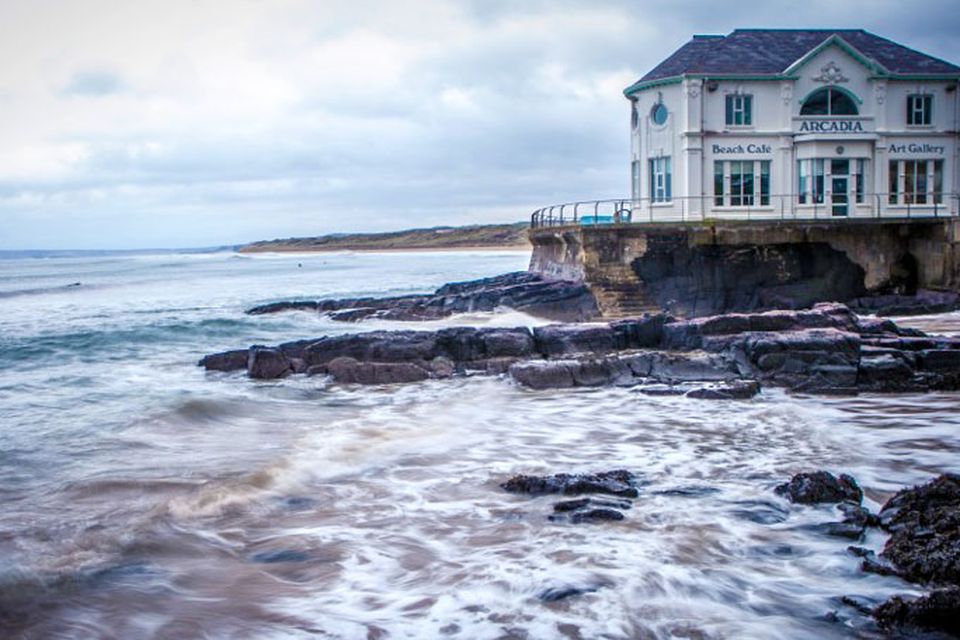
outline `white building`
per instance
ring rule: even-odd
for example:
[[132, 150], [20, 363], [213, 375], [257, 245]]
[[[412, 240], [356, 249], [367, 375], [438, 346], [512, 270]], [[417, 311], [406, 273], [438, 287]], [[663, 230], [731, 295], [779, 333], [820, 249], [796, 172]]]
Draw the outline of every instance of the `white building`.
[[632, 206], [632, 220], [726, 218], [957, 215], [960, 211], [960, 142], [958, 120], [960, 116], [960, 67], [861, 30], [743, 30], [724, 36], [696, 36], [624, 92], [632, 104]]

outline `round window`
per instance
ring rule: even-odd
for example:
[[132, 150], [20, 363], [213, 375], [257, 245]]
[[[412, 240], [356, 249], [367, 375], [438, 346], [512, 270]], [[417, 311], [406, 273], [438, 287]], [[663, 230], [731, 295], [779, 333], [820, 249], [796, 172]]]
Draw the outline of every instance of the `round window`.
[[668, 115], [668, 111], [666, 107], [663, 103], [658, 103], [651, 108], [650, 116], [652, 121], [658, 125], [662, 125], [667, 121]]

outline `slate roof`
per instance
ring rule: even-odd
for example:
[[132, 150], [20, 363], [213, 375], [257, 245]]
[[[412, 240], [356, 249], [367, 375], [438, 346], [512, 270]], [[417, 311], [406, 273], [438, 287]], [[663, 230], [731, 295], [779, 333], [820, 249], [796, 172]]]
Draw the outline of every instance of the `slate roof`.
[[960, 75], [960, 67], [917, 51], [863, 30], [830, 30], [738, 29], [727, 35], [697, 35], [640, 79], [640, 83], [690, 74], [778, 75], [784, 72], [794, 63], [835, 34], [866, 58], [871, 59], [892, 75], [922, 75], [933, 74]]

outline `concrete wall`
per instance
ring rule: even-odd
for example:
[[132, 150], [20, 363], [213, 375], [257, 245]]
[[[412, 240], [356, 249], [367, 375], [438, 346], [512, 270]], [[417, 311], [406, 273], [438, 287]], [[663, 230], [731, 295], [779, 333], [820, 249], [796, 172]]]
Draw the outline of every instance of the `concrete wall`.
[[529, 270], [552, 277], [584, 281], [600, 289], [609, 280], [623, 281], [623, 269], [629, 266], [638, 278], [634, 292], [639, 304], [663, 307], [668, 301], [678, 305], [674, 311], [688, 315], [784, 305], [804, 306], [812, 301], [841, 299], [904, 286], [904, 264], [912, 270], [918, 288], [960, 290], [960, 221], [953, 219], [902, 222], [853, 220], [825, 223], [759, 223], [733, 222], [681, 225], [608, 225], [530, 230], [534, 247]]

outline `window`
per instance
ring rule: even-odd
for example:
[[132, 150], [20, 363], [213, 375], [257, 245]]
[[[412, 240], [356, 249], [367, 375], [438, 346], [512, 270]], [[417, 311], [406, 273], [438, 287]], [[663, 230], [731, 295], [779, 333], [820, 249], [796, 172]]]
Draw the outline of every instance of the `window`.
[[865, 199], [868, 161], [864, 159], [824, 158], [803, 159], [797, 161], [797, 191], [799, 204], [823, 204], [828, 191], [834, 196], [833, 201], [835, 205], [838, 201], [838, 196], [851, 199], [857, 203], [863, 203]]
[[807, 97], [800, 111], [800, 116], [845, 115], [858, 115], [858, 109], [854, 100], [846, 92], [834, 87], [826, 87], [816, 91]]
[[722, 161], [714, 161], [714, 178], [715, 206], [724, 206], [724, 171], [725, 163]]
[[739, 161], [714, 161], [714, 205], [720, 207], [724, 206], [735, 207], [750, 207], [758, 204], [762, 206], [770, 206], [770, 161], [737, 160]]
[[650, 196], [652, 202], [670, 202], [672, 198], [671, 189], [671, 157], [661, 157], [650, 159]]
[[820, 204], [824, 202], [824, 185], [825, 181], [824, 166], [824, 159], [815, 159], [812, 161], [813, 165], [812, 199], [814, 203]]
[[668, 118], [669, 114], [667, 107], [661, 102], [653, 106], [650, 112], [650, 117], [652, 122], [657, 125], [661, 125], [665, 124]]
[[808, 196], [808, 192], [810, 184], [810, 178], [809, 173], [810, 169], [810, 165], [809, 161], [799, 160], [797, 162], [798, 188], [798, 204], [806, 204]]
[[932, 122], [932, 95], [909, 95], [907, 98], [907, 125], [930, 125]]
[[855, 202], [860, 203], [864, 203], [864, 185], [866, 160], [862, 159], [857, 159], [855, 162]]
[[635, 199], [639, 199], [641, 196], [641, 168], [642, 166], [640, 161], [634, 160], [632, 163], [632, 194]]
[[914, 160], [891, 160], [889, 164], [889, 190], [888, 203], [897, 205], [914, 204], [942, 204], [943, 160], [930, 160], [916, 159]]
[[727, 125], [742, 126], [748, 126], [752, 124], [752, 95], [726, 95], [726, 114], [725, 121]]

